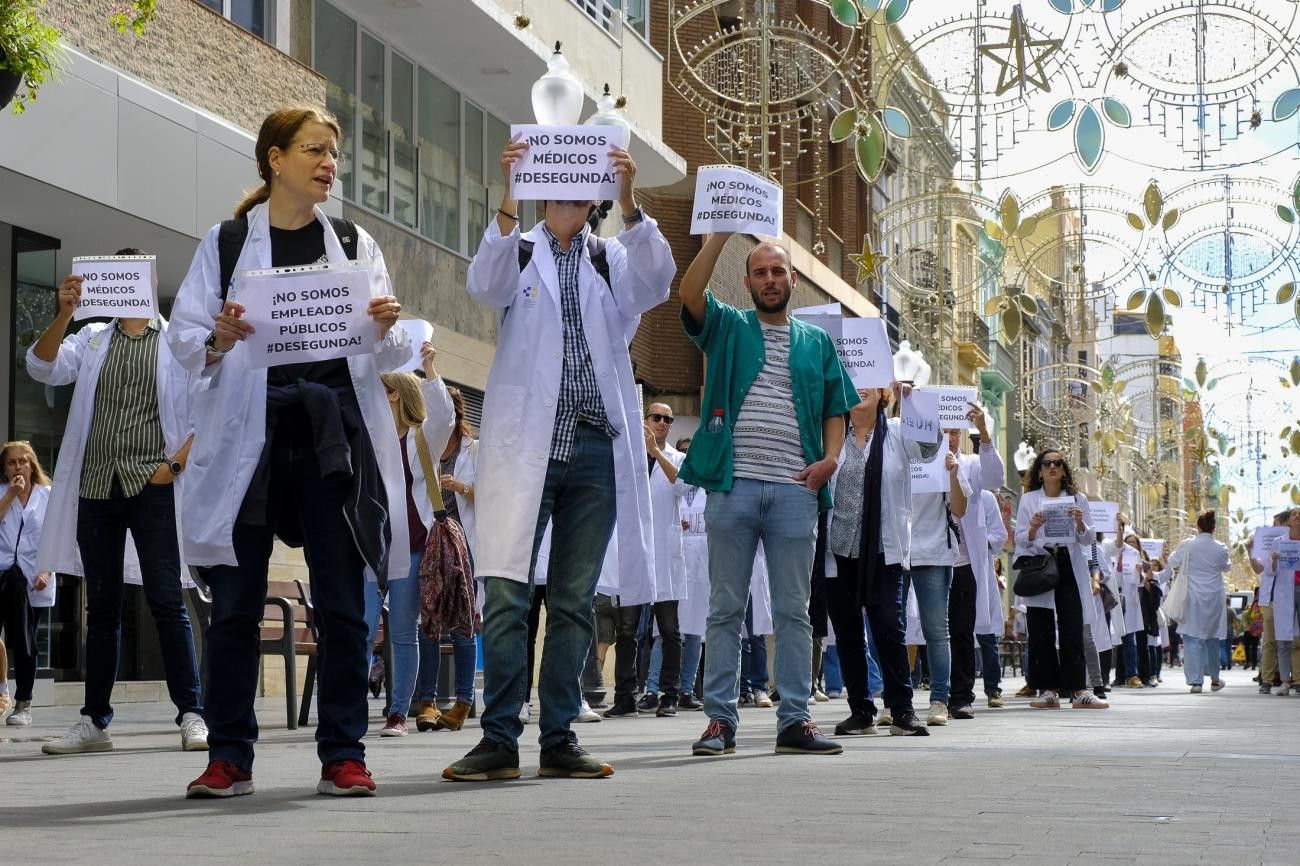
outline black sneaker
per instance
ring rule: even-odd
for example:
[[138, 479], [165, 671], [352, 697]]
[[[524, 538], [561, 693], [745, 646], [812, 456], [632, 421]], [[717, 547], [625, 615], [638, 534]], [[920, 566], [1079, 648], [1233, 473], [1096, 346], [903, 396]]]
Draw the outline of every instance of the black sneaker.
[[658, 704], [658, 707], [655, 713], [656, 717], [668, 717], [677, 715], [678, 705], [678, 696], [671, 694], [665, 694]]
[[636, 717], [638, 713], [636, 702], [632, 695], [625, 695], [623, 696], [616, 696], [613, 706], [604, 713], [604, 718]]
[[843, 747], [825, 737], [813, 721], [806, 720], [791, 725], [780, 731], [776, 740], [775, 753], [780, 754], [802, 754], [835, 755], [842, 753]]
[[572, 739], [567, 739], [555, 745], [541, 749], [539, 775], [545, 777], [590, 778], [604, 778], [613, 774], [614, 770], [612, 765], [595, 758], [590, 755]]
[[756, 706], [755, 700], [752, 693], [745, 692], [739, 695], [738, 704], [739, 707], [752, 707]]
[[969, 720], [974, 718], [973, 707], [969, 704], [965, 704], [958, 706], [949, 706], [949, 718], [956, 719]]
[[873, 715], [854, 710], [850, 716], [836, 725], [834, 733], [838, 736], [849, 736], [872, 735], [877, 734], [877, 729]]
[[455, 781], [483, 781], [516, 779], [520, 777], [518, 750], [485, 737], [464, 757], [445, 769], [442, 774], [444, 779]]
[[735, 729], [726, 722], [720, 719], [713, 719], [709, 724], [700, 738], [692, 745], [692, 754], [696, 756], [716, 756], [735, 753]]
[[656, 693], [646, 693], [635, 706], [640, 712], [648, 712], [653, 711], [659, 707], [659, 699]]
[[1104, 700], [1106, 699], [1109, 689], [1102, 687], [1094, 687], [1092, 690], [1095, 696]]
[[694, 694], [690, 692], [686, 692], [681, 695], [678, 702], [678, 707], [682, 710], [695, 711], [702, 710], [704, 706], [702, 702], [698, 700]]
[[909, 709], [903, 712], [891, 712], [892, 722], [889, 733], [894, 736], [930, 736], [926, 723], [919, 720], [914, 711]]

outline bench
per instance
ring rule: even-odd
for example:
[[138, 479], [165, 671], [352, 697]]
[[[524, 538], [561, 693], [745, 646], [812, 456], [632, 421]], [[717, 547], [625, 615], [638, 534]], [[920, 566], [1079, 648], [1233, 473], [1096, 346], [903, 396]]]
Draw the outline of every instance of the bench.
[[[291, 721], [290, 728], [308, 725], [310, 710], [317, 674], [317, 665], [315, 646], [318, 640], [318, 632], [314, 620], [314, 608], [308, 587], [299, 578], [293, 581], [301, 609], [305, 612], [305, 622], [312, 636], [312, 650], [308, 660], [304, 681], [301, 705], [297, 717], [296, 724]], [[385, 667], [384, 681], [385, 687], [385, 703], [384, 716], [388, 715], [392, 701], [393, 680], [391, 646], [386, 637], [389, 629], [387, 605], [381, 607], [381, 620], [377, 630], [376, 643], [382, 645], [381, 652]], [[366, 591], [374, 591], [374, 587], [367, 584]], [[292, 699], [290, 699], [289, 712], [293, 713]]]

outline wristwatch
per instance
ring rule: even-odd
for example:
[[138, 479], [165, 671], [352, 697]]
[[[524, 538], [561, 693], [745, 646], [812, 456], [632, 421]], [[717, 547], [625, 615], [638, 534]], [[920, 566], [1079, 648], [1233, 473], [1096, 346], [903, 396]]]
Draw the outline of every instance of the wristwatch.
[[179, 476], [182, 472], [184, 467], [179, 461], [172, 460], [167, 463], [169, 469], [174, 476]]
[[221, 350], [216, 347], [215, 342], [216, 337], [215, 330], [212, 330], [204, 341], [205, 348], [208, 354], [213, 356], [220, 357], [228, 354], [231, 349]]
[[626, 227], [644, 220], [644, 214], [641, 207], [637, 206], [631, 213], [623, 215], [622, 221]]

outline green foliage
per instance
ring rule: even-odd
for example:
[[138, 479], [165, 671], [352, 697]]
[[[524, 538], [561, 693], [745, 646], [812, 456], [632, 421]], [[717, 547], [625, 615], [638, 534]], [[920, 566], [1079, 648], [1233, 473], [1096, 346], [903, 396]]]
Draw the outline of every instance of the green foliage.
[[17, 74], [21, 80], [13, 99], [12, 112], [19, 115], [25, 111], [28, 103], [35, 101], [39, 88], [56, 77], [63, 56], [59, 42], [60, 30], [41, 21], [37, 11], [45, 0], [0, 0], [0, 49], [4, 55], [0, 62], [0, 69]]

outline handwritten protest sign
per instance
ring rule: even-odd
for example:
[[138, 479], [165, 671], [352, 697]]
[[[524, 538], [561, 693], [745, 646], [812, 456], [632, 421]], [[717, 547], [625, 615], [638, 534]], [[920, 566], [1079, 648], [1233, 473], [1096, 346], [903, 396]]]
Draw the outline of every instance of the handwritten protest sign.
[[712, 165], [698, 167], [690, 234], [697, 235], [718, 232], [740, 232], [773, 237], [780, 236], [782, 229], [782, 190], [780, 186], [756, 173], [732, 165]]
[[1118, 503], [1103, 501], [1089, 501], [1090, 518], [1089, 522], [1095, 532], [1099, 532], [1113, 534], [1117, 532], [1117, 519], [1119, 507]]
[[1042, 509], [1044, 521], [1038, 536], [1043, 544], [1062, 544], [1074, 541], [1078, 532], [1074, 519], [1070, 514], [1070, 509], [1076, 506], [1076, 500], [1071, 496], [1044, 498]]
[[392, 372], [413, 372], [421, 367], [422, 361], [421, 349], [424, 342], [433, 342], [434, 326], [427, 321], [415, 319], [409, 320], [399, 320], [396, 325], [406, 330], [410, 337], [412, 356]]
[[1139, 540], [1142, 549], [1151, 558], [1160, 558], [1164, 552], [1165, 543], [1163, 539], [1152, 539], [1144, 538]]
[[951, 476], [945, 465], [948, 448], [946, 437], [940, 445], [938, 453], [932, 461], [910, 460], [911, 485], [913, 493], [949, 493], [951, 489]]
[[626, 147], [627, 132], [620, 127], [606, 126], [563, 126], [511, 125], [511, 138], [526, 141], [529, 146], [522, 159], [513, 166], [511, 174], [512, 197], [518, 200], [611, 200], [619, 197], [619, 179], [612, 166], [608, 154], [611, 149]]
[[366, 311], [371, 295], [369, 262], [328, 265], [237, 272], [231, 298], [246, 307], [242, 319], [255, 329], [246, 339], [254, 369], [283, 364], [327, 360], [372, 352], [378, 335], [377, 326]]
[[936, 394], [938, 398], [938, 417], [942, 430], [966, 430], [972, 425], [967, 416], [971, 404], [976, 402], [977, 396], [976, 388], [967, 386], [928, 386], [917, 390]]
[[937, 441], [939, 432], [938, 409], [938, 395], [919, 389], [913, 389], [910, 394], [902, 398], [901, 413], [901, 427], [904, 438], [919, 442], [932, 443]]
[[74, 310], [73, 319], [80, 320], [94, 317], [151, 318], [157, 315], [156, 286], [156, 256], [108, 256], [100, 257], [82, 256], [73, 258], [71, 274], [83, 277], [81, 296]]

